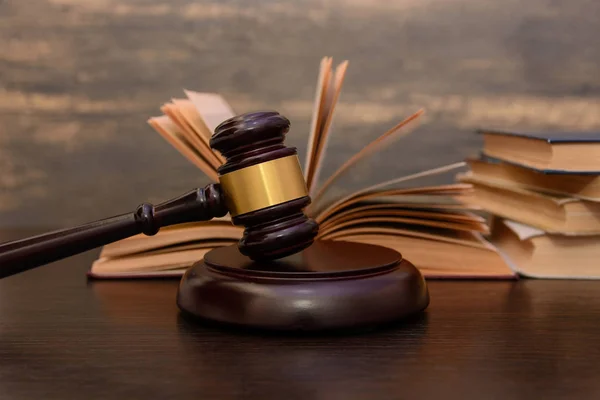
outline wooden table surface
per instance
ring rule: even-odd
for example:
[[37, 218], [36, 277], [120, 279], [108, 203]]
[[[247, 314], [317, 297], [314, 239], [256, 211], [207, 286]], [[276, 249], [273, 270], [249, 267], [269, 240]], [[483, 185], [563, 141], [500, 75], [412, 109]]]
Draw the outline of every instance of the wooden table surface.
[[[286, 336], [232, 331], [182, 320], [175, 303], [177, 280], [129, 281], [87, 281], [85, 273], [98, 252], [93, 251], [0, 281], [0, 399], [143, 399], [213, 399], [335, 399], [458, 398], [491, 399], [550, 398], [600, 399], [600, 345], [600, 282], [572, 281], [430, 281], [431, 305], [422, 316], [390, 328], [346, 335]], [[0, 241], [34, 233], [30, 231], [0, 231]]]

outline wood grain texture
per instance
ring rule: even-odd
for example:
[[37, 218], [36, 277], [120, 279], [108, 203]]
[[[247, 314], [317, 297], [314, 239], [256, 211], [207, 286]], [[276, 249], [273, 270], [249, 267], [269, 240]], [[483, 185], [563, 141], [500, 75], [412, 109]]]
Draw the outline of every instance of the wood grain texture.
[[[183, 95], [182, 88], [223, 93], [238, 113], [275, 108], [293, 121], [289, 141], [304, 155], [319, 60], [325, 54], [350, 61], [323, 176], [380, 133], [422, 106], [427, 110], [425, 124], [381, 156], [374, 159], [342, 183], [347, 188], [363, 185], [382, 171], [391, 176], [458, 161], [478, 150], [480, 143], [471, 131], [480, 126], [533, 129], [599, 129], [600, 121], [600, 50], [596, 42], [600, 29], [597, 19], [600, 3], [594, 0], [552, 1], [435, 0], [417, 1], [301, 0], [290, 2], [271, 0], [174, 0], [167, 2], [156, 0], [1, 0], [0, 5], [0, 133], [0, 225], [73, 225], [124, 212], [144, 201], [157, 203], [209, 181], [146, 125], [147, 118], [158, 113], [161, 103]], [[45, 215], [37, 206], [42, 200], [56, 212]]]
[[[198, 399], [365, 399], [436, 398], [455, 399], [562, 399], [596, 399], [600, 394], [600, 384], [597, 380], [600, 350], [595, 344], [600, 333], [600, 292], [598, 282], [570, 281], [469, 282], [430, 281], [431, 304], [422, 317], [388, 329], [344, 335], [288, 336], [252, 334], [192, 324], [180, 318], [175, 302], [177, 281], [86, 281], [84, 274], [96, 255], [92, 252], [0, 281], [0, 398], [9, 400], [38, 398], [53, 399], [157, 398]], [[0, 231], [0, 241], [31, 235], [32, 231]]]

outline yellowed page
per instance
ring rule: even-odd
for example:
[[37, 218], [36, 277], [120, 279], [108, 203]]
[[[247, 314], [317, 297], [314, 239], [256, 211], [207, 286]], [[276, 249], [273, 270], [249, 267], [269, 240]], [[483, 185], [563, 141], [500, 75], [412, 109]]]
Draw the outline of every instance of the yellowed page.
[[194, 131], [207, 148], [210, 148], [209, 142], [212, 134], [202, 119], [196, 106], [188, 99], [173, 98], [172, 103], [177, 106], [178, 110], [185, 119], [188, 124], [192, 127]]
[[321, 61], [315, 97], [310, 131], [308, 141], [304, 169], [305, 180], [308, 182], [313, 173], [313, 168], [315, 155], [323, 124], [327, 96], [330, 86], [332, 61], [332, 57], [324, 57]]
[[[437, 197], [429, 196], [418, 196], [419, 200], [413, 200], [410, 195], [402, 197], [397, 201], [386, 203], [382, 202], [373, 203], [360, 206], [355, 203], [349, 204], [349, 208], [344, 207], [337, 212], [332, 214], [324, 220], [321, 224], [328, 224], [336, 220], [339, 216], [348, 215], [365, 210], [375, 210], [383, 212], [386, 210], [400, 210], [419, 209], [425, 212], [429, 211], [442, 214], [450, 213], [455, 214], [459, 213], [470, 214], [475, 210], [479, 210], [479, 208], [473, 208], [468, 205], [459, 203], [453, 204], [437, 201]], [[478, 215], [472, 218], [483, 221], [484, 219]], [[411, 197], [405, 201], [404, 200], [405, 197]]]
[[570, 203], [581, 202], [583, 200], [563, 195], [559, 195], [547, 193], [542, 193], [526, 189], [499, 181], [492, 181], [478, 177], [468, 171], [466, 174], [457, 174], [457, 180], [461, 182], [472, 183], [488, 187], [496, 188], [520, 194], [534, 198], [550, 201], [560, 206]]
[[307, 184], [309, 191], [309, 195], [313, 196], [316, 192], [322, 168], [324, 157], [331, 133], [331, 129], [335, 112], [335, 108], [338, 102], [342, 88], [348, 64], [349, 62], [345, 61], [336, 68], [334, 75], [331, 98], [326, 99], [328, 106], [323, 117], [325, 118], [314, 153], [314, 158], [311, 167], [312, 173], [309, 177]]
[[385, 182], [374, 185], [353, 193], [336, 201], [332, 204], [319, 210], [309, 206], [308, 211], [309, 214], [318, 221], [322, 221], [335, 211], [348, 205], [351, 200], [354, 202], [362, 196], [368, 193], [373, 192], [382, 188], [401, 183], [405, 183], [411, 181], [444, 173], [465, 166], [465, 162], [460, 162], [427, 170], [393, 179]]
[[216, 241], [210, 240], [208, 241], [195, 242], [187, 244], [179, 245], [173, 247], [161, 248], [154, 250], [144, 252], [145, 255], [163, 254], [170, 253], [176, 251], [184, 251], [198, 249], [210, 249], [232, 245], [236, 244], [238, 242], [233, 240], [223, 241]]
[[129, 257], [105, 259], [98, 259], [92, 265], [91, 272], [100, 274], [114, 272], [122, 273], [131, 272], [158, 271], [164, 269], [169, 269], [180, 268], [190, 266], [195, 262], [202, 259], [207, 252], [212, 250], [208, 248], [152, 255], [150, 256], [143, 255], [136, 257]]
[[412, 132], [408, 127], [419, 120], [419, 117], [424, 113], [423, 109], [418, 111], [402, 121], [366, 146], [348, 160], [336, 171], [329, 177], [312, 198], [313, 203], [309, 206], [309, 210], [313, 208], [319, 210], [318, 204], [321, 197], [327, 189], [331, 185], [344, 174], [348, 173], [354, 165], [364, 158], [380, 151], [395, 140]]
[[368, 227], [355, 227], [334, 233], [329, 236], [329, 240], [351, 240], [352, 237], [363, 235], [377, 236], [385, 239], [393, 240], [401, 236], [409, 236], [443, 242], [452, 243], [481, 248], [487, 248], [489, 247], [472, 232], [468, 231], [445, 231], [443, 235], [428, 232], [420, 230], [412, 230], [398, 228]]
[[224, 239], [237, 240], [242, 237], [243, 228], [229, 223], [210, 221], [200, 222], [200, 223], [176, 225], [169, 229], [163, 228], [155, 236], [136, 235], [104, 246], [99, 257], [118, 257], [130, 254], [143, 252], [151, 250], [183, 243], [195, 241], [220, 240]]
[[177, 126], [179, 131], [185, 138], [195, 151], [199, 153], [206, 162], [215, 170], [221, 165], [210, 149], [208, 149], [194, 132], [192, 127], [187, 123], [175, 105], [171, 104], [165, 104], [161, 107], [161, 111], [171, 119]]
[[188, 90], [184, 90], [186, 95], [196, 108], [204, 124], [208, 129], [211, 137], [214, 134], [215, 128], [224, 121], [235, 116], [234, 111], [221, 95], [213, 93], [202, 93]]
[[325, 221], [320, 226], [323, 228], [352, 219], [357, 219], [370, 216], [377, 216], [381, 217], [388, 216], [400, 216], [449, 221], [482, 224], [485, 226], [486, 221], [483, 217], [470, 213], [462, 213], [443, 211], [412, 210], [387, 207], [381, 207], [377, 205], [369, 205], [367, 206], [359, 207], [340, 213]]
[[194, 136], [194, 143], [198, 148], [198, 149], [213, 166], [216, 169], [222, 165], [226, 160], [219, 154], [211, 149], [209, 143], [210, 137], [210, 133], [200, 117], [196, 108], [190, 100], [186, 99], [173, 99], [172, 102], [171, 109], [177, 116], [179, 120], [185, 124], [190, 135]]
[[210, 179], [214, 182], [218, 182], [218, 175], [214, 168], [205, 161], [199, 153], [190, 145], [179, 131], [177, 126], [172, 122], [168, 116], [151, 117], [148, 122], [162, 137], [190, 161], [195, 165]]
[[327, 239], [329, 234], [336, 231], [342, 231], [350, 227], [359, 225], [370, 224], [374, 224], [374, 231], [376, 232], [379, 227], [378, 224], [387, 224], [391, 223], [416, 225], [439, 228], [467, 231], [481, 231], [481, 224], [473, 224], [457, 223], [446, 221], [431, 220], [411, 218], [406, 218], [391, 216], [387, 216], [385, 217], [367, 217], [358, 219], [354, 219], [336, 224], [325, 229], [321, 232], [319, 232], [319, 237], [323, 239]]
[[[360, 193], [375, 192], [386, 187], [388, 187], [411, 180], [419, 179], [432, 176], [450, 171], [456, 169], [464, 167], [466, 164], [464, 161], [451, 164], [423, 171], [413, 174], [392, 179], [392, 180], [387, 181], [373, 185], [361, 190]], [[471, 185], [450, 184], [448, 185], [434, 186], [436, 192], [440, 192], [444, 188], [448, 190], [454, 190], [455, 187], [460, 186], [466, 188]]]
[[350, 216], [338, 220], [333, 224], [327, 224], [320, 226], [320, 236], [326, 235], [335, 231], [345, 230], [352, 226], [374, 224], [375, 228], [387, 223], [394, 223], [406, 225], [421, 226], [428, 226], [442, 228], [478, 232], [484, 234], [490, 233], [490, 230], [486, 223], [474, 221], [470, 221], [421, 217], [399, 214], [388, 215], [374, 214], [359, 214]]
[[347, 198], [343, 201], [336, 202], [334, 206], [330, 207], [324, 212], [319, 214], [314, 218], [317, 222], [321, 223], [340, 210], [356, 203], [371, 199], [390, 197], [390, 198], [411, 195], [444, 196], [449, 196], [456, 197], [472, 190], [471, 186], [460, 184], [453, 184], [449, 185], [428, 187], [420, 187], [400, 189], [394, 189], [378, 192], [357, 192], [357, 194]]

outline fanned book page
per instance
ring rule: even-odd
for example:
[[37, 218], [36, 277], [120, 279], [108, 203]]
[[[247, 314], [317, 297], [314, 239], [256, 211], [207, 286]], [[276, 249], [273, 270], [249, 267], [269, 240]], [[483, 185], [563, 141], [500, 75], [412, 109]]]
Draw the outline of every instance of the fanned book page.
[[314, 156], [319, 142], [322, 135], [322, 129], [324, 118], [327, 100], [329, 98], [331, 74], [332, 58], [326, 57], [321, 60], [314, 102], [312, 120], [308, 140], [306, 157], [304, 165], [304, 172], [305, 180], [310, 192], [312, 177], [314, 174]]
[[314, 196], [319, 180], [324, 156], [324, 152], [328, 144], [336, 105], [340, 95], [348, 64], [346, 61], [337, 66], [332, 76], [331, 65], [331, 59], [323, 59], [321, 70], [319, 77], [319, 82], [322, 87], [317, 87], [317, 102], [320, 106], [316, 107], [317, 113], [313, 117], [312, 128], [309, 139], [305, 176], [310, 196]]
[[[467, 183], [431, 184], [430, 180], [455, 173], [466, 165], [462, 162], [447, 165], [381, 182], [371, 182], [365, 188], [342, 195], [335, 195], [332, 187], [341, 177], [353, 172], [359, 165], [411, 132], [418, 123], [424, 111], [420, 110], [408, 116], [399, 116], [399, 122], [362, 148], [330, 176], [320, 177], [331, 135], [336, 106], [340, 98], [348, 64], [347, 60], [335, 66], [331, 57], [324, 57], [320, 64], [304, 168], [304, 173], [313, 203], [304, 211], [320, 224], [319, 239], [373, 243], [395, 249], [414, 262], [425, 276], [431, 278], [514, 278], [514, 273], [495, 249], [482, 237], [489, 232], [487, 221], [478, 214], [479, 208], [462, 200], [469, 197], [474, 187]], [[140, 235], [105, 246], [88, 275], [99, 278], [117, 278], [181, 276], [187, 268], [215, 247], [235, 244], [242, 236], [243, 228], [232, 224], [227, 216], [219, 219], [164, 228], [152, 237]], [[209, 141], [217, 125], [236, 114], [221, 94], [184, 90], [185, 98], [173, 99], [160, 107], [163, 115], [150, 118], [148, 122], [169, 144], [213, 182], [218, 182], [217, 168], [224, 162], [223, 156], [209, 148]], [[292, 127], [290, 134], [299, 134]]]

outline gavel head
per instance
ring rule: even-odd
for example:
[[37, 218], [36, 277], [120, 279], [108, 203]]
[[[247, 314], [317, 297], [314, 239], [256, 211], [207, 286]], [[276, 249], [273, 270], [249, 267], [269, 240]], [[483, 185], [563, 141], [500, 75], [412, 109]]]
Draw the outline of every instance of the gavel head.
[[284, 145], [284, 138], [289, 129], [290, 123], [288, 119], [276, 112], [257, 112], [240, 115], [226, 120], [217, 127], [209, 145], [226, 157], [226, 162], [218, 170], [220, 183], [233, 224], [246, 227], [239, 245], [240, 252], [254, 260], [272, 260], [296, 253], [310, 246], [318, 232], [318, 224], [304, 214], [303, 209], [311, 202], [299, 162], [296, 149]]

